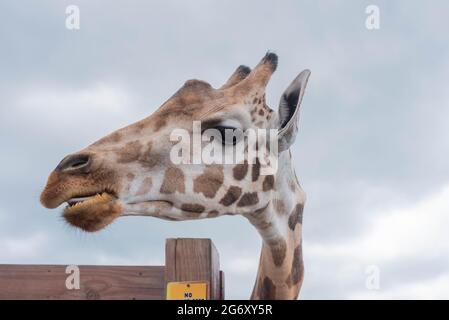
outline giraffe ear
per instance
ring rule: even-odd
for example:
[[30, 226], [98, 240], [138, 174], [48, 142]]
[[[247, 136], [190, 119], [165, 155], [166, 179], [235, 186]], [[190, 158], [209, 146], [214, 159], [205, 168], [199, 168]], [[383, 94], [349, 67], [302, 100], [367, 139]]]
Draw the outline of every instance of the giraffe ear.
[[278, 113], [279, 115], [278, 144], [279, 148], [279, 152], [286, 150], [293, 144], [298, 130], [298, 126], [300, 106], [309, 77], [311, 73], [309, 70], [304, 70], [296, 77], [282, 95], [280, 100]]

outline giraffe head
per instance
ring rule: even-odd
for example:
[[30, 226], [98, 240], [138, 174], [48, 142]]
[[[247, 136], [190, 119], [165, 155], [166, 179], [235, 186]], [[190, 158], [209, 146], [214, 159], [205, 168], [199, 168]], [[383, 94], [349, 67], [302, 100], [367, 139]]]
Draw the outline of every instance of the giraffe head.
[[[246, 139], [227, 138], [225, 131], [245, 131], [249, 129], [276, 129], [277, 149], [281, 154], [293, 143], [297, 129], [299, 107], [310, 72], [306, 70], [297, 77], [282, 95], [278, 112], [274, 112], [265, 104], [265, 88], [277, 65], [277, 55], [268, 52], [252, 71], [248, 67], [240, 66], [222, 87], [215, 89], [205, 82], [197, 80], [189, 80], [153, 114], [142, 120], [113, 132], [82, 150], [65, 157], [49, 176], [47, 184], [41, 195], [41, 203], [48, 208], [55, 208], [65, 202], [69, 203], [62, 213], [67, 222], [86, 231], [96, 231], [111, 223], [116, 217], [130, 215], [148, 215], [170, 220], [181, 220], [212, 217], [228, 214], [243, 214], [256, 211], [268, 204], [277, 174], [261, 175], [259, 159], [230, 164], [173, 163], [173, 150], [187, 141], [173, 140], [173, 132], [181, 129], [191, 134], [195, 129], [194, 121], [200, 121], [203, 137], [206, 132], [218, 132], [219, 136], [209, 140], [209, 146], [228, 145], [224, 150], [234, 149]], [[195, 151], [187, 148], [193, 157]], [[245, 147], [242, 153], [247, 153], [249, 148]], [[207, 141], [201, 141], [202, 147]]]

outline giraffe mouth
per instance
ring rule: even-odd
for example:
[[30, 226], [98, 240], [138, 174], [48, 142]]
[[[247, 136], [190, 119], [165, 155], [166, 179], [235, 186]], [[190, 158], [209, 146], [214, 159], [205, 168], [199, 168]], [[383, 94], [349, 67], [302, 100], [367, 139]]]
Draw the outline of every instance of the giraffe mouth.
[[117, 199], [114, 195], [110, 193], [105, 191], [106, 192], [97, 193], [93, 195], [88, 196], [78, 197], [71, 198], [66, 201], [67, 205], [64, 210], [64, 215], [69, 215], [76, 214], [89, 207], [104, 204], [115, 201]]
[[58, 171], [54, 171], [50, 174], [49, 178], [40, 198], [41, 202], [45, 207], [53, 209], [61, 205], [66, 204], [62, 211], [62, 218], [69, 224], [88, 232], [95, 232], [105, 227], [111, 223], [123, 213], [123, 205], [119, 197], [116, 172], [103, 168], [92, 173], [85, 175], [64, 174]]
[[89, 196], [73, 197], [66, 201], [68, 205], [64, 208], [63, 215], [64, 219], [70, 224], [83, 230], [89, 232], [94, 232], [104, 228], [112, 222], [123, 213], [122, 205], [116, 196], [112, 193], [105, 191], [103, 192], [94, 194]]

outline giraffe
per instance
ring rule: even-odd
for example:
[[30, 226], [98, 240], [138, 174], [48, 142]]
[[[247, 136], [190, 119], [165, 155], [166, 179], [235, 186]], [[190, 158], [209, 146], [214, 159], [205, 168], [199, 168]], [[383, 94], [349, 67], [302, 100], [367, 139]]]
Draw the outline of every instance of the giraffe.
[[[66, 202], [62, 215], [69, 224], [88, 232], [94, 232], [104, 228], [117, 218], [125, 216], [150, 216], [173, 221], [193, 219], [213, 218], [225, 215], [239, 215], [245, 218], [256, 228], [262, 239], [259, 265], [251, 299], [297, 299], [302, 284], [304, 271], [302, 253], [302, 218], [305, 196], [295, 173], [290, 148], [294, 141], [298, 130], [299, 110], [310, 71], [305, 69], [293, 80], [281, 97], [278, 112], [274, 111], [267, 106], [265, 98], [265, 89], [278, 64], [277, 54], [268, 52], [252, 71], [248, 66], [239, 66], [224, 84], [216, 89], [206, 82], [198, 80], [188, 80], [181, 88], [150, 116], [109, 134], [85, 148], [65, 157], [50, 174], [40, 198], [41, 204], [47, 208], [55, 208]], [[268, 128], [276, 130], [278, 170], [272, 174], [262, 175], [259, 159], [232, 164], [174, 164], [170, 159], [170, 150], [176, 145], [170, 138], [170, 133], [179, 128], [192, 132], [192, 121], [201, 121], [201, 130], [212, 128], [222, 134], [224, 130]], [[212, 143], [225, 143], [225, 135]]]

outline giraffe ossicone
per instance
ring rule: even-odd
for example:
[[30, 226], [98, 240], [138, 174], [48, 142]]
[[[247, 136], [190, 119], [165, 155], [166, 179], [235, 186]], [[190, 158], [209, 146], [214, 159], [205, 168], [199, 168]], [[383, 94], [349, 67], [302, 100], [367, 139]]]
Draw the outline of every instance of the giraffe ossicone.
[[[222, 87], [216, 89], [204, 81], [190, 79], [171, 97], [149, 117], [115, 131], [85, 148], [64, 158], [50, 175], [41, 196], [41, 203], [48, 208], [56, 208], [67, 201], [63, 216], [68, 223], [89, 232], [98, 231], [122, 216], [150, 216], [173, 221], [192, 219], [213, 218], [225, 215], [243, 215], [256, 228], [262, 238], [262, 248], [256, 280], [251, 299], [294, 299], [298, 296], [303, 279], [302, 240], [302, 212], [306, 196], [297, 180], [289, 148], [294, 142], [298, 129], [300, 105], [310, 73], [307, 69], [300, 73], [281, 96], [278, 112], [273, 111], [265, 103], [265, 88], [277, 65], [277, 55], [268, 52], [253, 70], [245, 66], [239, 66]], [[194, 125], [200, 123], [199, 149], [192, 146]], [[256, 133], [256, 139], [250, 140], [238, 135], [239, 131]], [[173, 139], [174, 132], [188, 133], [189, 139]], [[208, 152], [213, 161], [203, 161], [203, 150]], [[174, 160], [172, 155], [181, 153], [180, 159]], [[203, 138], [205, 133], [212, 135], [214, 139]], [[230, 131], [235, 134], [230, 138], [226, 135]], [[201, 161], [189, 161], [195, 157]], [[264, 170], [274, 166], [276, 170]]]

